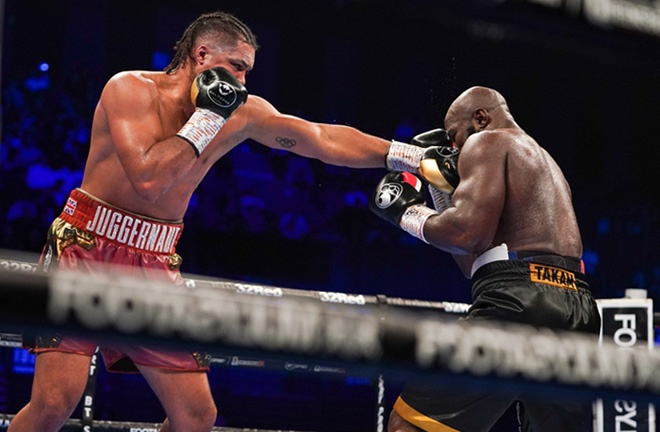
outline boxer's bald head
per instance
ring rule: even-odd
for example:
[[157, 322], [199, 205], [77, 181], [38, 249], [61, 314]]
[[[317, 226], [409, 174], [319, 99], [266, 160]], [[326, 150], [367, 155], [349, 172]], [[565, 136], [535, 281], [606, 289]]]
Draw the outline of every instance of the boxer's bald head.
[[446, 118], [451, 116], [463, 120], [472, 116], [475, 110], [479, 108], [485, 109], [489, 112], [493, 112], [500, 108], [504, 108], [508, 113], [508, 106], [503, 96], [495, 90], [485, 87], [476, 86], [467, 90], [457, 97], [448, 110]]
[[445, 117], [444, 125], [457, 147], [461, 147], [469, 135], [481, 131], [495, 121], [502, 119], [510, 120], [511, 117], [507, 103], [503, 96], [495, 90], [487, 87], [476, 86], [470, 88], [457, 97], [450, 106]]

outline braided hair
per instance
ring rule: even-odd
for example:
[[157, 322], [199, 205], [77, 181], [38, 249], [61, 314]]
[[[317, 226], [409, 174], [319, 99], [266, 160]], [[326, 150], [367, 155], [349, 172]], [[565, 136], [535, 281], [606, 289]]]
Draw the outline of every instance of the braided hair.
[[231, 14], [220, 11], [200, 15], [197, 19], [190, 24], [181, 37], [174, 46], [175, 53], [173, 58], [169, 65], [164, 69], [167, 74], [171, 74], [187, 64], [189, 58], [192, 58], [192, 52], [196, 41], [201, 37], [212, 35], [223, 39], [223, 42], [230, 46], [235, 47], [239, 41], [247, 43], [258, 50], [258, 45], [256, 41], [256, 37], [247, 26], [247, 25]]

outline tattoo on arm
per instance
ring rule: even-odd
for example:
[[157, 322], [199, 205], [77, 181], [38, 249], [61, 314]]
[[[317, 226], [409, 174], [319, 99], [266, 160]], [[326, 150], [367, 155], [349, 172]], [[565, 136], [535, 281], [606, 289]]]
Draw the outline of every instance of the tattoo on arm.
[[294, 147], [297, 143], [295, 139], [293, 139], [285, 137], [276, 137], [276, 141], [284, 148], [290, 148]]

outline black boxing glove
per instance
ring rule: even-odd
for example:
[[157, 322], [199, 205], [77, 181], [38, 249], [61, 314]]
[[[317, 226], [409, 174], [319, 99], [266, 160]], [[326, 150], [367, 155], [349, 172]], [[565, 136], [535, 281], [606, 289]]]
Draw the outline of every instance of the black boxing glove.
[[411, 144], [407, 144], [393, 141], [388, 150], [386, 157], [386, 167], [393, 171], [402, 171], [415, 172], [438, 189], [451, 194], [459, 182], [457, 167], [458, 155], [458, 150], [445, 144], [451, 144], [451, 140], [444, 129], [435, 129], [417, 135], [412, 139]]
[[422, 159], [425, 149], [435, 146], [451, 146], [451, 141], [445, 129], [439, 128], [424, 132], [419, 134], [412, 138], [411, 145], [393, 140], [386, 155], [386, 165], [389, 170], [394, 171], [416, 172], [419, 165], [419, 161]]
[[440, 128], [417, 134], [411, 141], [411, 145], [393, 142], [388, 153], [388, 168], [397, 167], [406, 170], [414, 170], [429, 183], [428, 189], [436, 211], [441, 212], [447, 209], [451, 203], [451, 195], [459, 182], [457, 167], [458, 157], [458, 150], [452, 147], [452, 141], [445, 129]]
[[410, 144], [420, 147], [426, 148], [434, 146], [439, 146], [452, 147], [452, 141], [448, 134], [446, 130], [441, 128], [437, 128], [419, 134], [413, 137]]
[[418, 173], [429, 182], [428, 189], [433, 202], [434, 208], [440, 213], [447, 209], [451, 205], [452, 195], [460, 180], [457, 169], [458, 157], [459, 153], [456, 148], [444, 147], [430, 147], [425, 152], [418, 168]]
[[382, 179], [374, 191], [369, 202], [369, 207], [372, 212], [383, 219], [402, 228], [406, 232], [426, 242], [423, 233], [423, 227], [427, 219], [431, 216], [438, 213], [425, 205], [425, 196], [421, 180], [413, 174], [406, 172], [390, 172]]
[[232, 75], [225, 69], [220, 66], [203, 71], [198, 74], [191, 87], [191, 99], [196, 107], [195, 112], [176, 135], [191, 143], [198, 157], [224, 125], [226, 121], [246, 100], [248, 96], [247, 89]]
[[459, 177], [457, 167], [459, 152], [456, 148], [443, 146], [441, 147], [429, 147], [424, 152], [417, 168], [418, 173], [431, 185], [444, 192], [448, 193], [452, 193], [459, 184]]

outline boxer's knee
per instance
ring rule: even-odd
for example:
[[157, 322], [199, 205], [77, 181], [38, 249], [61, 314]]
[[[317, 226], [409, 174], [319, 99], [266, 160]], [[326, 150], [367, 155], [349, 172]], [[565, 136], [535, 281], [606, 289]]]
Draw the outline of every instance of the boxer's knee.
[[70, 417], [77, 405], [78, 401], [71, 398], [64, 398], [58, 395], [53, 394], [42, 397], [36, 397], [28, 403], [21, 414], [34, 426], [38, 426], [38, 430], [43, 431], [57, 431], [63, 426]]
[[194, 408], [189, 408], [182, 410], [178, 410], [174, 413], [168, 415], [168, 431], [175, 432], [198, 432], [196, 431], [205, 432], [211, 430], [214, 425], [217, 418], [217, 409], [214, 403], [211, 402], [194, 406]]
[[199, 423], [200, 430], [205, 430], [214, 426], [218, 414], [217, 409], [214, 403], [211, 401], [204, 406], [199, 408], [193, 415], [194, 417], [198, 419]]
[[392, 410], [389, 418], [387, 432], [423, 432], [422, 430], [416, 427], [404, 419], [394, 410]]

